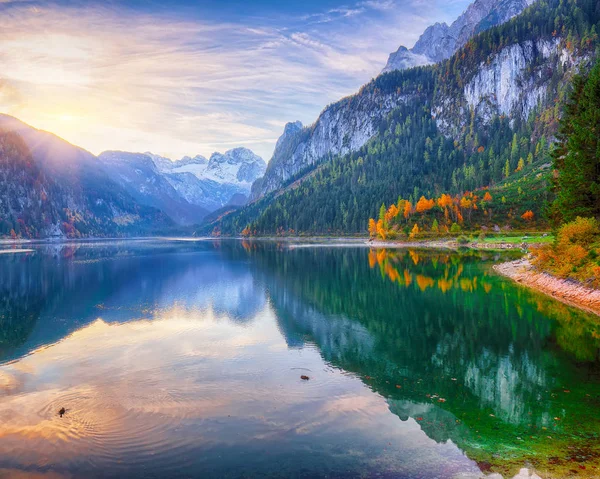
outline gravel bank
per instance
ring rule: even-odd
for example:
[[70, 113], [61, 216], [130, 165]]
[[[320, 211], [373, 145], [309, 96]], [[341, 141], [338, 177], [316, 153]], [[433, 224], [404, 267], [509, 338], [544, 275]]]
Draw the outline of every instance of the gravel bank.
[[570, 280], [559, 279], [549, 274], [537, 271], [526, 258], [518, 260], [504, 263], [494, 266], [494, 270], [500, 274], [510, 278], [517, 282], [536, 290], [544, 293], [560, 301], [596, 314], [600, 316], [600, 290], [589, 288], [577, 282]]

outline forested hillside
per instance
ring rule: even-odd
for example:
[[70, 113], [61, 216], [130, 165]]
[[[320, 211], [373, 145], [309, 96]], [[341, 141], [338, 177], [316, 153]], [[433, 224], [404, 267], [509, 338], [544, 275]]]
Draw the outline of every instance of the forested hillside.
[[538, 2], [508, 23], [491, 29], [473, 38], [450, 59], [438, 65], [388, 73], [380, 76], [364, 87], [356, 96], [344, 100], [344, 104], [360, 103], [363, 96], [402, 99], [379, 124], [375, 136], [355, 153], [324, 158], [295, 174], [279, 189], [243, 209], [223, 216], [205, 229], [218, 234], [273, 234], [277, 233], [338, 234], [366, 233], [368, 218], [378, 216], [381, 204], [395, 204], [400, 196], [414, 204], [422, 197], [438, 197], [443, 193], [455, 195], [489, 186], [500, 207], [481, 222], [505, 224], [520, 216], [526, 204], [536, 218], [543, 218], [551, 163], [549, 154], [570, 80], [579, 69], [588, 69], [596, 55], [600, 14], [598, 2], [590, 0], [550, 0]]
[[25, 238], [68, 237], [72, 238], [96, 236], [145, 235], [172, 229], [172, 223], [165, 214], [156, 209], [142, 206], [103, 173], [93, 155], [49, 133], [37, 130], [11, 117], [0, 115], [0, 237]]

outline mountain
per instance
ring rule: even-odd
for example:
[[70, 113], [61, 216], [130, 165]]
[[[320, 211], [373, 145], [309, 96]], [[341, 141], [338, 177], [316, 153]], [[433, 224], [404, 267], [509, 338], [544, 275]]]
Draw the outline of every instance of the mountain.
[[[521, 204], [530, 201], [537, 215], [547, 191], [548, 149], [555, 135], [562, 104], [574, 73], [595, 61], [600, 21], [598, 2], [591, 0], [540, 0], [509, 21], [475, 35], [449, 59], [433, 65], [389, 72], [378, 76], [356, 94], [328, 106], [311, 127], [288, 126], [263, 177], [254, 184], [251, 204], [238, 211], [223, 215], [204, 230], [236, 235], [247, 227], [253, 232], [269, 234], [289, 231], [309, 233], [359, 233], [365, 231], [368, 218], [377, 215], [382, 202], [395, 203], [399, 195], [416, 202], [421, 195], [436, 196], [443, 192], [455, 194], [487, 186], [504, 184]], [[517, 212], [499, 204], [494, 210], [504, 214], [504, 222]]]
[[152, 158], [148, 155], [115, 151], [108, 151], [100, 154], [98, 158], [106, 174], [124, 189], [140, 204], [156, 208], [164, 212], [178, 224], [182, 225], [199, 224], [209, 211], [196, 204], [191, 203], [177, 191], [166, 177], [160, 172]]
[[[314, 165], [337, 155], [343, 155], [356, 151], [368, 142], [377, 132], [378, 125], [391, 111], [410, 100], [411, 96], [398, 91], [385, 95], [367, 85], [356, 94], [343, 99], [325, 108], [313, 125], [302, 128], [299, 122], [288, 124], [275, 150], [264, 177], [255, 184], [252, 190], [251, 200], [255, 200], [291, 182], [298, 176]], [[449, 27], [443, 23], [429, 27], [415, 46], [420, 57], [432, 56], [418, 64], [427, 65], [449, 57], [458, 47], [460, 42], [466, 42], [475, 31], [496, 23], [502, 23], [527, 6], [532, 0], [477, 0]], [[452, 49], [444, 49], [449, 37], [442, 41], [441, 36], [445, 30], [453, 38]], [[504, 82], [507, 78], [497, 79]]]
[[94, 155], [50, 133], [38, 130], [8, 115], [0, 115], [0, 235], [13, 235], [33, 238], [44, 237], [68, 237], [148, 234], [171, 227], [171, 220], [159, 211], [139, 204], [122, 188], [116, 184], [104, 173], [98, 160]]
[[165, 212], [180, 225], [199, 224], [207, 214], [230, 204], [241, 205], [246, 203], [253, 182], [264, 174], [266, 167], [265, 161], [247, 148], [236, 148], [223, 153], [213, 153], [209, 160], [200, 155], [193, 157], [187, 156], [175, 161], [150, 153], [105, 152], [98, 156], [106, 173], [142, 204], [158, 208]]
[[504, 23], [513, 17], [519, 14], [527, 7], [532, 4], [534, 0], [475, 0], [462, 15], [449, 26], [445, 23], [437, 23], [427, 28], [411, 49], [402, 46], [395, 52], [390, 54], [387, 64], [381, 73], [432, 64], [448, 59], [474, 35], [494, 26]]

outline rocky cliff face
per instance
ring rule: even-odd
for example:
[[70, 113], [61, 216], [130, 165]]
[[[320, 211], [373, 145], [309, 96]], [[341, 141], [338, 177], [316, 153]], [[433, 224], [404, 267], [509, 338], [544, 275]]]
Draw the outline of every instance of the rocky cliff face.
[[560, 38], [549, 40], [528, 41], [507, 46], [480, 64], [467, 80], [463, 88], [457, 92], [443, 92], [435, 98], [432, 109], [438, 128], [447, 136], [456, 136], [469, 119], [471, 110], [475, 113], [475, 118], [485, 125], [497, 116], [505, 116], [510, 118], [527, 120], [536, 107], [546, 103], [548, 90], [554, 73], [558, 71], [565, 72], [565, 79], [576, 71], [579, 65], [586, 58], [574, 55], [566, 49]]
[[402, 46], [395, 52], [391, 54], [382, 73], [400, 69], [405, 69], [413, 67], [436, 63], [449, 58], [474, 35], [493, 26], [501, 24], [522, 12], [526, 7], [532, 4], [534, 0], [475, 0], [460, 17], [449, 26], [444, 23], [437, 23], [427, 28], [411, 50]]
[[[376, 134], [377, 125], [389, 112], [408, 99], [407, 95], [394, 93], [384, 93], [375, 90], [363, 91], [327, 107], [312, 126], [303, 128], [299, 122], [288, 124], [278, 142], [264, 177], [256, 181], [252, 188], [250, 199], [255, 200], [278, 189], [306, 169], [329, 156], [343, 155], [357, 150]], [[432, 112], [438, 119], [439, 126], [453, 132], [451, 121], [460, 126], [463, 122], [455, 120], [457, 114], [465, 114], [468, 107], [476, 108], [477, 113], [488, 119], [495, 113], [509, 113], [504, 109], [509, 107], [511, 114], [516, 107], [526, 116], [533, 109], [543, 94], [544, 88], [539, 86], [523, 95], [520, 90], [527, 83], [540, 83], [532, 79], [526, 80], [522, 77], [525, 68], [538, 58], [538, 52], [548, 56], [557, 49], [558, 40], [551, 45], [547, 43], [527, 47], [516, 45], [504, 49], [495, 64], [480, 67], [480, 75], [473, 79], [459, 98], [437, 97], [437, 105], [432, 105]], [[401, 46], [383, 71], [389, 71], [434, 63], [448, 58], [473, 35], [488, 28], [505, 22], [525, 9], [534, 0], [477, 0], [450, 26], [438, 23], [428, 28], [411, 51]], [[461, 104], [460, 108], [447, 108], [452, 104]]]
[[[422, 101], [430, 101], [429, 107], [440, 131], [450, 137], [457, 137], [462, 129], [470, 120], [472, 110], [477, 121], [487, 125], [495, 116], [503, 115], [513, 119], [519, 118], [526, 120], [539, 104], [545, 102], [549, 86], [553, 79], [553, 73], [560, 70], [562, 81], [576, 71], [579, 64], [584, 58], [578, 57], [567, 50], [562, 39], [556, 38], [517, 43], [504, 47], [471, 70], [464, 73], [464, 86], [460, 87], [442, 88]], [[253, 200], [280, 188], [299, 174], [329, 156], [342, 155], [357, 150], [376, 134], [378, 122], [402, 102], [406, 102], [411, 96], [394, 91], [385, 93], [375, 89], [366, 93], [362, 92], [328, 107], [313, 126], [302, 128], [297, 124], [289, 124], [279, 141], [265, 175], [254, 184], [251, 196]]]
[[302, 127], [300, 122], [288, 123], [282, 136], [277, 143], [275, 151], [263, 178], [257, 181], [252, 188], [251, 201], [277, 189], [303, 170], [328, 156], [343, 155], [356, 150], [363, 146], [376, 132], [378, 123], [392, 110], [407, 99], [407, 95], [387, 95], [374, 90], [346, 98], [326, 108], [312, 126]]

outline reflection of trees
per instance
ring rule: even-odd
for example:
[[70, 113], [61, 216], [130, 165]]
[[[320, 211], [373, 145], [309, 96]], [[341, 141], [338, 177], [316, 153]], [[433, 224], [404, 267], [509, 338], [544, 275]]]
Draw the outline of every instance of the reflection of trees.
[[[286, 336], [295, 333], [293, 344], [298, 344], [302, 337], [309, 338], [318, 345], [324, 358], [340, 368], [373, 378], [365, 382], [389, 399], [392, 410], [402, 409], [399, 404], [433, 405], [423, 412], [422, 427], [433, 437], [448, 438], [490, 451], [505, 439], [512, 445], [517, 435], [545, 439], [539, 434], [545, 426], [555, 437], [561, 430], [584, 434], [598, 427], [598, 417], [590, 410], [585, 411], [567, 394], [555, 395], [569, 384], [598, 389], [598, 384], [586, 383], [587, 374], [596, 363], [575, 364], [572, 357], [554, 346], [564, 334], [571, 342], [566, 351], [582, 350], [589, 361], [594, 358], [587, 353], [598, 349], [598, 337], [578, 325], [590, 320], [586, 315], [569, 310], [552, 313], [555, 303], [511, 284], [488, 272], [481, 257], [473, 253], [462, 256], [412, 251], [391, 253], [381, 250], [302, 248], [282, 254], [266, 245], [250, 252], [265, 281], [282, 330]], [[582, 413], [587, 415], [587, 425], [579, 424]]]
[[[474, 292], [481, 288], [488, 295], [494, 285], [486, 271], [476, 275], [463, 275], [463, 263], [456, 254], [446, 253], [429, 253], [425, 255], [415, 250], [388, 251], [382, 248], [381, 250], [370, 250], [368, 262], [371, 269], [379, 265], [381, 275], [401, 286], [410, 287], [415, 279], [416, 286], [422, 291], [434, 286], [446, 294], [454, 288], [459, 288], [465, 292]], [[600, 346], [600, 324], [589, 315], [576, 310], [556, 301], [549, 301], [541, 295], [523, 293], [519, 295], [515, 307], [517, 314], [522, 317], [523, 311], [522, 303], [525, 302], [534, 307], [541, 313], [557, 321], [555, 339], [562, 349], [571, 353], [579, 360], [593, 361], [599, 358]], [[506, 285], [503, 281], [499, 286], [506, 291]], [[505, 291], [504, 296], [506, 301], [510, 299]], [[410, 269], [418, 271], [411, 274]], [[469, 252], [470, 256], [477, 253]], [[422, 268], [415, 268], [420, 264]], [[415, 267], [411, 267], [411, 261]]]

